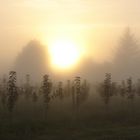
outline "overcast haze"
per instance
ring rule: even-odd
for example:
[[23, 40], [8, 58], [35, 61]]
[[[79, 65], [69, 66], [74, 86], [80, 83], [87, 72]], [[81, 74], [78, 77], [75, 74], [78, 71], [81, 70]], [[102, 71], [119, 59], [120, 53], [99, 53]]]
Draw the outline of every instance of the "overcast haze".
[[87, 55], [91, 57], [98, 62], [108, 61], [112, 61], [114, 55], [114, 51], [118, 45], [121, 37], [126, 27], [129, 26], [138, 39], [140, 39], [140, 14], [139, 7], [140, 3], [139, 0], [89, 0], [12, 0], [0, 0], [0, 39], [0, 64], [2, 72], [9, 70], [13, 65], [17, 57], [22, 51], [23, 47], [27, 45], [31, 40], [36, 39], [47, 46], [60, 37], [64, 37], [65, 36], [73, 40], [78, 44], [85, 48]]

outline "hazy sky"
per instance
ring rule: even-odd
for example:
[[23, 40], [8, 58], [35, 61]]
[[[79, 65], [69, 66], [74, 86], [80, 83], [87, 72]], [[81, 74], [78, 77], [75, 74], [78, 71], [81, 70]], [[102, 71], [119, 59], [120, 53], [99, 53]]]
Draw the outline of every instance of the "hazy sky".
[[140, 26], [140, 9], [139, 11], [140, 1], [138, 0], [0, 0], [0, 61], [0, 65], [6, 66], [3, 63], [9, 64], [14, 61], [15, 57], [28, 42], [32, 39], [38, 39], [42, 41], [46, 44], [50, 44], [58, 38], [66, 37], [74, 41], [86, 49], [86, 51], [94, 56], [97, 60], [104, 59], [108, 59], [113, 47], [117, 46], [117, 41], [121, 35], [125, 27], [130, 26], [139, 38]]

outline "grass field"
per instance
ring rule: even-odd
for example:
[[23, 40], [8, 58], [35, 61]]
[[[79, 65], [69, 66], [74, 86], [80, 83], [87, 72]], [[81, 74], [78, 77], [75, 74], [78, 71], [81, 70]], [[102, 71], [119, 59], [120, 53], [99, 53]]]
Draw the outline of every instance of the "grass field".
[[89, 120], [83, 121], [85, 120], [78, 120], [80, 121], [75, 120], [71, 120], [51, 121], [43, 121], [19, 120], [14, 120], [9, 122], [5, 120], [0, 122], [0, 139], [3, 140], [139, 140], [140, 138], [140, 124], [136, 121], [130, 121], [132, 120], [121, 122], [115, 122], [108, 120], [97, 121]]

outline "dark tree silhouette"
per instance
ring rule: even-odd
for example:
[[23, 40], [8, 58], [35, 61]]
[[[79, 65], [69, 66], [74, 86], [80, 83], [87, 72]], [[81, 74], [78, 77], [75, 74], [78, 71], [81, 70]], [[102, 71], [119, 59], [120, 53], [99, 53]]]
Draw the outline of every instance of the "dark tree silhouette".
[[127, 95], [128, 99], [129, 99], [133, 100], [134, 98], [134, 93], [132, 85], [132, 78], [131, 77], [127, 79]]
[[105, 79], [103, 83], [102, 82], [99, 88], [99, 92], [101, 97], [102, 98], [105, 105], [105, 110], [107, 117], [109, 113], [109, 107], [110, 99], [113, 95], [111, 92], [112, 85], [111, 78], [111, 73], [106, 73], [105, 75]]
[[72, 105], [73, 113], [75, 113], [76, 100], [75, 89], [75, 85], [73, 81], [72, 86], [72, 93], [71, 91], [72, 97]]
[[51, 96], [50, 95], [52, 87], [52, 83], [51, 83], [48, 75], [44, 75], [43, 78], [43, 86], [42, 87], [44, 98], [45, 107], [44, 110], [45, 108], [44, 113], [44, 118], [45, 120], [48, 114], [49, 104], [51, 100]]
[[124, 80], [123, 79], [121, 85], [120, 90], [120, 94], [122, 98], [124, 98], [126, 94], [126, 85]]
[[9, 75], [8, 88], [8, 98], [7, 103], [8, 109], [11, 113], [12, 112], [16, 101], [17, 101], [18, 93], [17, 94], [16, 80], [16, 72], [14, 71], [10, 71]]
[[63, 83], [61, 82], [59, 82], [58, 85], [57, 93], [60, 99], [61, 100], [62, 100], [64, 96], [63, 93]]
[[131, 114], [133, 117], [134, 113], [134, 97], [135, 95], [133, 87], [132, 78], [131, 77], [127, 79], [127, 94], [128, 100], [130, 100], [131, 110]]
[[81, 91], [80, 100], [80, 104], [81, 104], [87, 100], [89, 93], [89, 91], [90, 87], [88, 82], [86, 81], [88, 80], [84, 80], [82, 84], [81, 85]]
[[122, 111], [123, 115], [125, 111], [124, 109], [126, 108], [124, 108], [125, 106], [124, 102], [125, 103], [124, 101], [126, 100], [124, 100], [126, 96], [127, 90], [125, 80], [122, 80], [119, 91], [119, 93], [121, 97], [121, 105], [120, 103]]
[[104, 88], [102, 93], [101, 96], [102, 96], [105, 103], [106, 104], [108, 104], [111, 96], [112, 96], [111, 89], [111, 74], [110, 73], [106, 73], [105, 76], [104, 84]]
[[77, 77], [79, 76], [75, 77], [75, 89], [76, 103], [76, 109], [77, 117], [79, 117], [79, 113], [80, 101], [81, 87], [81, 77]]
[[7, 81], [5, 77], [5, 75], [2, 81], [1, 94], [1, 101], [4, 108], [5, 108], [7, 97]]
[[47, 105], [48, 108], [48, 106], [50, 101], [50, 97], [51, 89], [52, 85], [49, 79], [49, 76], [48, 75], [44, 75], [43, 78], [43, 84], [42, 88], [44, 96], [44, 101]]

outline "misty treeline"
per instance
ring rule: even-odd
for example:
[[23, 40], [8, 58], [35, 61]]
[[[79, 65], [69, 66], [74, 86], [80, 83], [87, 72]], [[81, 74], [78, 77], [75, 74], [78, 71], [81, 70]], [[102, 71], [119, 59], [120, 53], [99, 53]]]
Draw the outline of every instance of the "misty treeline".
[[[42, 46], [40, 42], [35, 40], [29, 42], [23, 49], [16, 59], [15, 64], [13, 69], [18, 72], [18, 77], [24, 75], [28, 73], [28, 74], [32, 75], [32, 79], [35, 81], [40, 81], [41, 79], [41, 75], [45, 73], [49, 73], [54, 78], [58, 80], [62, 77], [62, 78], [69, 79], [67, 76], [72, 77], [73, 75], [80, 75], [81, 77], [85, 77], [90, 81], [94, 81], [94, 82], [102, 80], [105, 72], [109, 72], [112, 73], [114, 81], [115, 80], [119, 80], [124, 79], [130, 76], [132, 76], [135, 80], [140, 74], [140, 65], [139, 61], [140, 57], [140, 50], [139, 39], [134, 35], [130, 29], [131, 28], [127, 28], [123, 33], [116, 44], [108, 44], [112, 47], [109, 51], [107, 47], [104, 47], [108, 45], [103, 45], [102, 44], [103, 51], [104, 49], [107, 54], [105, 54], [111, 56], [110, 60], [106, 60], [105, 62], [101, 63], [99, 63], [93, 60], [94, 54], [91, 56], [84, 58], [83, 59], [74, 70], [74, 74], [73, 73], [63, 75], [58, 72], [54, 72], [50, 67], [50, 57], [47, 51], [47, 46]], [[103, 57], [99, 54], [99, 59]], [[58, 54], [60, 50], [58, 50]]]
[[[89, 93], [89, 84], [87, 80], [82, 80], [81, 77], [75, 77], [73, 81], [69, 80], [68, 79], [66, 83], [61, 82], [61, 81], [57, 83], [52, 82], [50, 76], [45, 74], [42, 78], [42, 82], [38, 85], [32, 85], [30, 81], [30, 76], [28, 73], [25, 77], [25, 80], [23, 84], [17, 85], [17, 73], [14, 71], [10, 71], [9, 74], [8, 78], [4, 77], [1, 81], [0, 84], [0, 92], [1, 108], [0, 106], [1, 111], [0, 114], [6, 113], [10, 118], [11, 119], [13, 119], [13, 114], [18, 111], [26, 114], [28, 109], [30, 109], [31, 113], [37, 113], [36, 116], [38, 113], [38, 108], [40, 113], [41, 110], [41, 116], [45, 119], [47, 119], [48, 114], [48, 110], [50, 109], [52, 104], [57, 104], [56, 108], [61, 110], [62, 107], [62, 110], [64, 106], [68, 103], [70, 103], [70, 107], [73, 112], [73, 113], [77, 114], [79, 110], [81, 104], [82, 104], [87, 100]], [[66, 104], [64, 100], [67, 100]], [[21, 110], [20, 109], [21, 106]]]
[[131, 77], [129, 77], [121, 81], [122, 82], [117, 82], [113, 81], [111, 73], [106, 73], [103, 81], [99, 83], [94, 84], [94, 85], [90, 83], [82, 78], [78, 76], [72, 79], [65, 82], [60, 81], [56, 83], [52, 81], [50, 75], [44, 75], [42, 78], [42, 82], [38, 85], [33, 85], [30, 81], [30, 74], [25, 75], [25, 80], [23, 84], [17, 85], [17, 74], [14, 70], [9, 72], [9, 77], [7, 78], [4, 77], [0, 82], [0, 119], [7, 119], [12, 121], [15, 120], [20, 120], [20, 119], [48, 121], [53, 120], [83, 120], [88, 121], [89, 119], [94, 120], [100, 120], [109, 119], [122, 121], [139, 119], [140, 115], [140, 109], [139, 111], [140, 103], [140, 78], [135, 83]]

